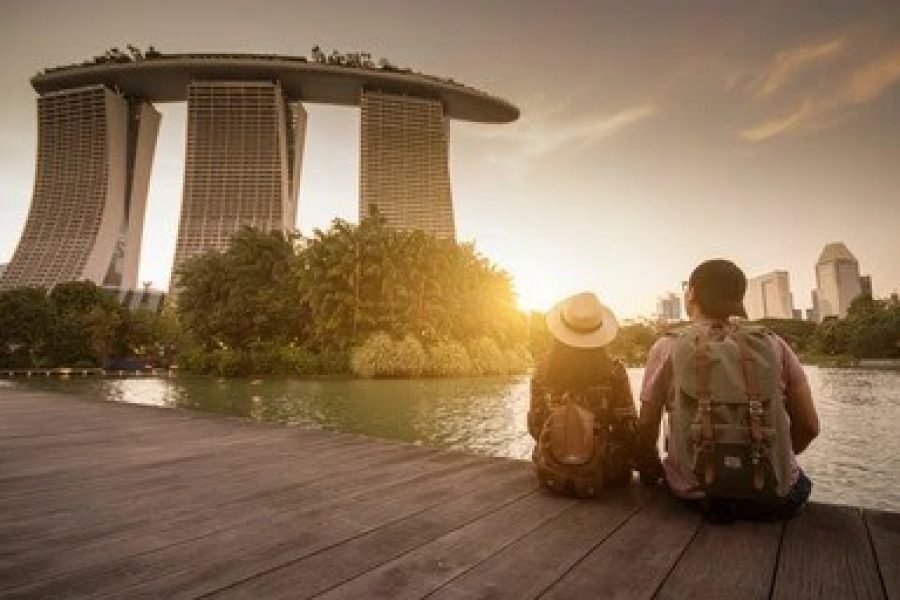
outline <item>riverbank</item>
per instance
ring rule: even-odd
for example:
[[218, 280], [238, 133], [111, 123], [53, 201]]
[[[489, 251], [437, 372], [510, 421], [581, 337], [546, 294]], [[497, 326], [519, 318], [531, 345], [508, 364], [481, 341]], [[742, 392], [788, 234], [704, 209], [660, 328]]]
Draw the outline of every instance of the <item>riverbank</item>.
[[577, 501], [551, 496], [538, 489], [528, 462], [474, 456], [311, 429], [257, 423], [193, 412], [84, 400], [58, 395], [0, 388], [0, 537], [8, 560], [0, 569], [4, 597], [155, 596], [386, 598], [408, 597], [471, 598], [669, 597], [888, 598], [900, 596], [900, 573], [894, 560], [900, 550], [900, 516], [894, 513], [815, 503], [790, 523], [742, 523], [728, 527], [712, 526], [659, 492], [635, 485], [596, 501]]

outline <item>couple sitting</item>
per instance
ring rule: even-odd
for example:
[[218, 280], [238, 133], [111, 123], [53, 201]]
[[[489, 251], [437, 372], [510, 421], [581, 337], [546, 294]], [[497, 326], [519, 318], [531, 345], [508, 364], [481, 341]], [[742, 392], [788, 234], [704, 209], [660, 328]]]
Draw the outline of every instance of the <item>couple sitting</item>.
[[[747, 318], [742, 304], [747, 282], [742, 270], [727, 260], [710, 260], [699, 265], [690, 276], [684, 302], [692, 323], [659, 339], [649, 353], [642, 386], [640, 416], [636, 412], [624, 366], [610, 358], [603, 348], [615, 338], [618, 327], [614, 314], [591, 293], [582, 293], [564, 300], [547, 315], [547, 325], [554, 338], [553, 346], [533, 376], [528, 428], [536, 443], [533, 457], [540, 483], [557, 492], [577, 496], [594, 496], [604, 487], [630, 482], [632, 469], [639, 471], [643, 482], [663, 481], [674, 495], [717, 516], [751, 518], [786, 518], [796, 513], [809, 497], [812, 486], [795, 459], [817, 435], [819, 424], [808, 383], [797, 356], [781, 338], [766, 329], [731, 320], [731, 316]], [[663, 412], [668, 414], [663, 461], [656, 452]]]

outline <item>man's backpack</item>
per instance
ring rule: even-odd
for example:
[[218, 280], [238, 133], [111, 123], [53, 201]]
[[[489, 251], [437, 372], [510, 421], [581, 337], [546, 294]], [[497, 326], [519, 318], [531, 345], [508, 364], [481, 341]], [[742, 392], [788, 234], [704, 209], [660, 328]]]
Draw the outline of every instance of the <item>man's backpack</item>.
[[767, 330], [763, 328], [731, 324], [711, 327], [697, 324], [679, 332], [671, 355], [673, 378], [667, 405], [669, 422], [667, 442], [668, 452], [682, 468], [689, 469], [696, 477], [701, 489], [711, 498], [739, 498], [763, 501], [785, 497], [790, 487], [791, 461], [789, 421], [785, 410], [778, 360]]
[[[547, 394], [549, 414], [542, 428], [533, 452], [537, 476], [542, 485], [557, 493], [578, 497], [589, 497], [597, 495], [603, 487], [628, 481], [631, 475], [627, 444], [618, 430], [614, 412], [608, 406], [605, 386], [596, 386], [577, 393]], [[587, 406], [601, 406], [605, 409], [596, 414]]]

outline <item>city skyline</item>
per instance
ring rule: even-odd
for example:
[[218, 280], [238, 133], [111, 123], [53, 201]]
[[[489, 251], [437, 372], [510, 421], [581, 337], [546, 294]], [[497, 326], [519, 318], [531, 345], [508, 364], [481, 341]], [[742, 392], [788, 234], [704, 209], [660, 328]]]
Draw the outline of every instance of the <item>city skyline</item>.
[[[900, 8], [879, 3], [831, 4], [800, 2], [787, 7], [775, 2], [745, 8], [688, 2], [667, 10], [575, 2], [560, 8], [499, 1], [488, 6], [386, 3], [375, 14], [362, 3], [354, 9], [370, 16], [356, 24], [338, 16], [355, 8], [312, 4], [301, 10], [286, 2], [271, 2], [264, 12], [245, 2], [218, 4], [222, 23], [203, 25], [209, 7], [161, 2], [150, 6], [88, 2], [76, 8], [62, 3], [9, 2], [0, 47], [9, 58], [0, 69], [8, 93], [0, 100], [0, 193], [8, 216], [0, 226], [0, 262], [8, 262], [25, 222], [31, 197], [36, 149], [33, 98], [28, 79], [42, 67], [79, 60], [125, 41], [170, 52], [228, 48], [250, 52], [304, 54], [315, 44], [347, 50], [367, 50], [418, 70], [455, 78], [509, 99], [523, 108], [520, 122], [502, 131], [472, 123], [453, 129], [450, 142], [450, 168], [458, 238], [470, 242], [512, 274], [526, 307], [546, 308], [565, 294], [582, 289], [596, 290], [623, 318], [652, 313], [658, 290], [677, 288], [697, 262], [716, 255], [732, 259], [749, 274], [789, 270], [796, 290], [813, 289], [815, 259], [824, 244], [840, 239], [850, 246], [875, 284], [875, 296], [885, 296], [900, 287], [898, 199], [900, 148], [896, 116], [900, 101]], [[312, 106], [300, 201], [300, 225], [305, 234], [337, 217], [356, 220], [359, 123], [346, 109]], [[165, 106], [148, 199], [145, 251], [139, 278], [165, 284], [172, 259], [184, 171], [185, 110]], [[99, 9], [104, 15], [102, 28], [93, 21]], [[798, 309], [809, 302], [797, 292]], [[177, 10], [181, 17], [174, 21], [165, 14]], [[433, 34], [437, 22], [447, 34]]]

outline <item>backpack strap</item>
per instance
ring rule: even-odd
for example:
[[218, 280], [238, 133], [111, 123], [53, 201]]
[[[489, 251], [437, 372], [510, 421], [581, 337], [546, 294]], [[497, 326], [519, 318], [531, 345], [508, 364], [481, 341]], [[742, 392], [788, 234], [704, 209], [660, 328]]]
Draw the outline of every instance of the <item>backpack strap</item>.
[[763, 418], [764, 413], [754, 361], [744, 333], [736, 327], [731, 330], [731, 337], [736, 341], [741, 357], [742, 372], [748, 401], [748, 415], [751, 443], [751, 457], [754, 468], [754, 486], [758, 491], [764, 487], [764, 473], [761, 459], [764, 454]]
[[701, 443], [702, 453], [705, 458], [704, 477], [705, 485], [711, 485], [715, 479], [716, 474], [715, 463], [715, 432], [712, 422], [711, 392], [710, 387], [711, 368], [708, 351], [708, 333], [701, 328], [695, 339], [695, 365], [697, 380], [698, 404], [701, 420]]

